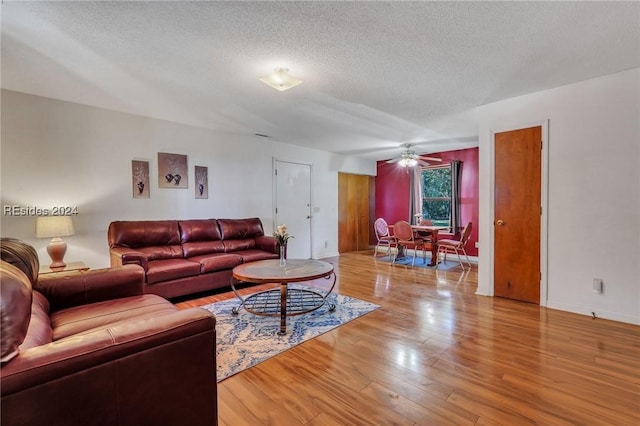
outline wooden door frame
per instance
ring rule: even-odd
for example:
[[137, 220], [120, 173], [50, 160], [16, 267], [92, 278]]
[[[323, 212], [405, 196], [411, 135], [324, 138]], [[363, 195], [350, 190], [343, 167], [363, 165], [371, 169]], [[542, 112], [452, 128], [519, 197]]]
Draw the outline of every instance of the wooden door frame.
[[494, 296], [494, 286], [495, 272], [494, 268], [495, 250], [495, 236], [494, 231], [495, 209], [495, 135], [500, 133], [534, 127], [541, 127], [541, 132], [543, 148], [541, 154], [541, 201], [542, 210], [540, 228], [540, 269], [541, 273], [540, 288], [540, 306], [547, 306], [548, 270], [548, 188], [549, 178], [548, 174], [549, 168], [549, 139], [548, 134], [549, 124], [549, 120], [546, 119], [540, 122], [528, 123], [490, 131], [490, 184], [489, 219], [487, 222], [491, 225], [491, 230], [488, 234], [490, 240], [486, 246], [483, 243], [482, 247], [487, 249], [489, 252], [487, 265], [481, 265], [488, 268], [488, 274], [490, 285], [488, 289], [487, 296]]

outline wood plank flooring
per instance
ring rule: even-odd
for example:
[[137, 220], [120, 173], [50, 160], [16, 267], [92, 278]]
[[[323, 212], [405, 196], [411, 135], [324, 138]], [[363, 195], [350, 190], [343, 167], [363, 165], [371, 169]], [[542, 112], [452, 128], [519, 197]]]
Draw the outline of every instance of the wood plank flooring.
[[[382, 305], [375, 311], [219, 383], [218, 388], [219, 426], [264, 425], [530, 425], [640, 425], [640, 327], [632, 325], [578, 315], [505, 299], [476, 296], [477, 266], [463, 273], [460, 267], [444, 272], [390, 264], [366, 251], [347, 253], [327, 260], [335, 265], [338, 278], [335, 292]], [[225, 292], [176, 303], [182, 309], [232, 297], [232, 293]]]

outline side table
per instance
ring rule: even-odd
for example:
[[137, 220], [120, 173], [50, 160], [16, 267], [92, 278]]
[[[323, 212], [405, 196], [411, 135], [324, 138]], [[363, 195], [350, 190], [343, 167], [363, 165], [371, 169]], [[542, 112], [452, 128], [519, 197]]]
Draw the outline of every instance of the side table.
[[59, 268], [51, 268], [47, 265], [41, 265], [39, 269], [39, 275], [55, 274], [60, 273], [75, 273], [89, 270], [90, 268], [82, 262], [68, 262], [65, 267]]

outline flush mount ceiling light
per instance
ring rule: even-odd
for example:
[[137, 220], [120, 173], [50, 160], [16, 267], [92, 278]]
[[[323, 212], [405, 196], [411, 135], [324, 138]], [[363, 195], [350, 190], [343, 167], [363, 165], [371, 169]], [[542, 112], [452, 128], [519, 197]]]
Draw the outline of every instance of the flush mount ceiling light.
[[285, 68], [278, 68], [272, 73], [259, 79], [262, 80], [261, 81], [275, 89], [279, 91], [284, 91], [300, 84], [303, 81], [297, 79], [289, 74], [289, 70]]

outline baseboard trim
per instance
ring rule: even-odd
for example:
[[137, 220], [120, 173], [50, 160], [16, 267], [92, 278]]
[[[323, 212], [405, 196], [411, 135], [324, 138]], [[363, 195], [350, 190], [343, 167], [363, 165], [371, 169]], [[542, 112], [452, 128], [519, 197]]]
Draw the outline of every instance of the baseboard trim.
[[593, 317], [594, 312], [597, 319], [603, 319], [626, 323], [637, 325], [640, 325], [640, 318], [609, 311], [601, 310], [594, 308], [591, 309], [586, 307], [551, 301], [547, 300], [546, 308], [549, 308]]

